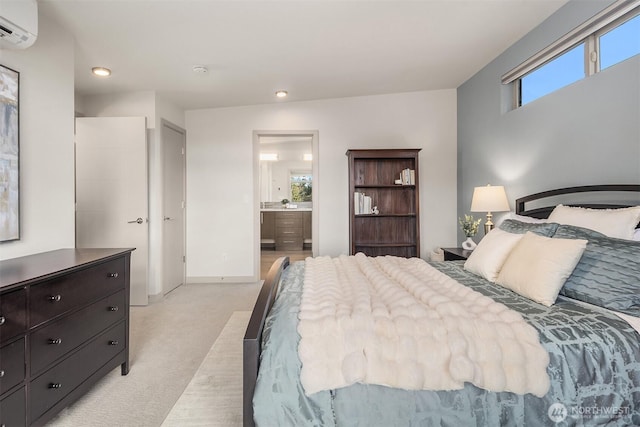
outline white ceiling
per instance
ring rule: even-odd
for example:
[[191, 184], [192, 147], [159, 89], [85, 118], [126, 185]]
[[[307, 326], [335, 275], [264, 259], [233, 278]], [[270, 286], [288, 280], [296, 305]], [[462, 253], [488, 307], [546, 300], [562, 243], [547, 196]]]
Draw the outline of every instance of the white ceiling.
[[[318, 1], [110, 0], [39, 0], [40, 11], [69, 30], [76, 39], [75, 68], [76, 91], [82, 95], [154, 90], [162, 97], [185, 109], [246, 105], [346, 97], [412, 91], [456, 88], [564, 4], [568, 0], [526, 0]], [[93, 77], [90, 72], [92, 66], [106, 66], [114, 72], [107, 80]], [[274, 91], [287, 89], [289, 96], [284, 100], [275, 99]], [[194, 65], [205, 65], [209, 71], [205, 75], [192, 72]]]

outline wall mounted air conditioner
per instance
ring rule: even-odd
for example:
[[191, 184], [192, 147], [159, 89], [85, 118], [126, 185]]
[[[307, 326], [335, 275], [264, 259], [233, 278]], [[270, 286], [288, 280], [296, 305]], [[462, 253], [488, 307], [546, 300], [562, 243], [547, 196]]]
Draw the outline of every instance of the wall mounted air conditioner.
[[6, 48], [23, 49], [29, 47], [36, 41], [38, 30], [38, 13], [36, 0], [0, 0], [0, 48]]

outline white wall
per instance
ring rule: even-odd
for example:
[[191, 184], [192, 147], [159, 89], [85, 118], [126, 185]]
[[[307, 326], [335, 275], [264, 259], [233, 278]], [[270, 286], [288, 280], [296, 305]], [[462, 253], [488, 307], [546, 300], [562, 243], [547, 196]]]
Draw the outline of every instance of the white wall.
[[187, 277], [223, 280], [235, 277], [253, 277], [254, 232], [254, 220], [259, 207], [254, 205], [252, 134], [254, 130], [319, 130], [319, 169], [314, 186], [314, 197], [319, 196], [319, 254], [333, 256], [348, 252], [348, 176], [346, 150], [352, 148], [420, 148], [420, 184], [421, 256], [426, 259], [430, 250], [438, 246], [456, 245], [456, 90], [441, 90], [374, 96], [217, 109], [186, 111], [187, 145]]
[[33, 46], [25, 50], [0, 50], [0, 63], [20, 73], [20, 191], [21, 240], [13, 242], [0, 243], [0, 260], [56, 249], [75, 247], [74, 176], [74, 41], [70, 34], [41, 14], [39, 18], [39, 37]]

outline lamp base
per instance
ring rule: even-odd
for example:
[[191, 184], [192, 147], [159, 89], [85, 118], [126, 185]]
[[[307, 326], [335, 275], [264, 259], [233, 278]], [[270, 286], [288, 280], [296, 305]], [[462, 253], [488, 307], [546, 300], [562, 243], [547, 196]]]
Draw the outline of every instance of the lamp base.
[[492, 221], [492, 216], [491, 212], [488, 212], [486, 216], [487, 216], [487, 219], [484, 225], [484, 227], [485, 235], [489, 233], [494, 227], [494, 223]]

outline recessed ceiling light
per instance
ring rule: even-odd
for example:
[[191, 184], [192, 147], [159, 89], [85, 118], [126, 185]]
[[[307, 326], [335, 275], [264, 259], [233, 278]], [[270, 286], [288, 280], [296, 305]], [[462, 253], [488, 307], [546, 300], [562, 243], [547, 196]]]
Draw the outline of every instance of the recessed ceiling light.
[[276, 91], [276, 93], [275, 93], [277, 97], [282, 98], [286, 97], [288, 94], [288, 92], [283, 90], [278, 90], [280, 91]]
[[203, 66], [194, 66], [192, 70], [196, 73], [207, 73], [208, 71], [207, 67]]
[[111, 75], [111, 70], [107, 68], [103, 67], [93, 67], [92, 69], [92, 73], [97, 76], [103, 77], [107, 77]]

